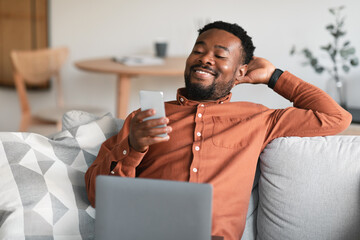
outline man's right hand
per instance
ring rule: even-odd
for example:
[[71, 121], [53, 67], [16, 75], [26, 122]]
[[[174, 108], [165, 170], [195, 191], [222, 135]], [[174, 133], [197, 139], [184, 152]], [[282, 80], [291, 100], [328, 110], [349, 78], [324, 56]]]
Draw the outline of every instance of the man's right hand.
[[169, 119], [165, 117], [164, 118], [154, 119], [144, 121], [144, 119], [151, 116], [155, 114], [155, 110], [150, 109], [143, 111], [137, 112], [130, 122], [129, 145], [135, 150], [139, 152], [143, 152], [147, 150], [150, 145], [161, 142], [168, 141], [169, 139], [169, 134], [165, 137], [160, 137], [156, 135], [165, 133], [169, 133], [173, 130], [170, 126], [157, 128], [157, 126], [168, 124]]
[[275, 66], [269, 61], [263, 58], [258, 57], [254, 56], [250, 62], [249, 61], [247, 72], [243, 78], [238, 82], [240, 83], [263, 84], [268, 84], [269, 80], [271, 76], [274, 72], [275, 70]]

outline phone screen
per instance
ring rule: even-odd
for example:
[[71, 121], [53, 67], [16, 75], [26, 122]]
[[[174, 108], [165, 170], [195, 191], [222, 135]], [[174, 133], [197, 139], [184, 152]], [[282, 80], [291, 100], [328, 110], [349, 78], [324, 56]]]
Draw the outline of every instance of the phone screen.
[[[140, 101], [141, 109], [142, 111], [150, 109], [154, 109], [156, 114], [152, 116], [145, 119], [143, 120], [155, 119], [163, 117], [165, 117], [165, 109], [163, 97], [163, 92], [159, 91], [149, 91], [141, 90], [139, 94], [140, 96]], [[164, 137], [168, 134], [165, 133], [158, 136]], [[160, 125], [162, 126], [157, 126], [159, 127], [163, 127], [167, 125]]]

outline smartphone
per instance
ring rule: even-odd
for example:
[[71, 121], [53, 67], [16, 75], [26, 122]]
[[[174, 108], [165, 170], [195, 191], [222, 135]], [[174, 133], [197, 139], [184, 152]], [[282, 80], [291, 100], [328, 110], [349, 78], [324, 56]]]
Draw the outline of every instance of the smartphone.
[[[142, 111], [150, 109], [154, 109], [156, 114], [152, 116], [144, 119], [144, 120], [155, 119], [165, 117], [165, 107], [163, 97], [163, 92], [159, 91], [149, 91], [141, 90], [139, 93], [140, 97], [140, 101], [141, 109]], [[167, 136], [167, 133], [166, 133], [158, 135], [158, 136], [163, 137]], [[158, 126], [159, 127], [164, 127], [167, 125], [164, 125], [166, 124]]]

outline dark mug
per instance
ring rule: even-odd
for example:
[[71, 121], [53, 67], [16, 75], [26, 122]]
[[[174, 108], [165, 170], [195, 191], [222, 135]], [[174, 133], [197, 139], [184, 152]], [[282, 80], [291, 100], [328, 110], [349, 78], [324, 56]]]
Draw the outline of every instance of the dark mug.
[[165, 42], [156, 42], [155, 44], [156, 56], [162, 58], [166, 57], [167, 43]]

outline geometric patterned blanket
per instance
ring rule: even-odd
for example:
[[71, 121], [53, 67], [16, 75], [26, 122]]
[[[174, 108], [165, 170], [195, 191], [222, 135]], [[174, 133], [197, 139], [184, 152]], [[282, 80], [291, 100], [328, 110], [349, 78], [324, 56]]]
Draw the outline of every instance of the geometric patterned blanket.
[[94, 239], [94, 229], [95, 211], [90, 205], [86, 195], [84, 176], [87, 169], [95, 159], [102, 143], [108, 138], [116, 134], [119, 130], [118, 123], [109, 113], [101, 118], [95, 118], [90, 122], [61, 131], [50, 138], [35, 133], [5, 132], [0, 133], [0, 239]]

